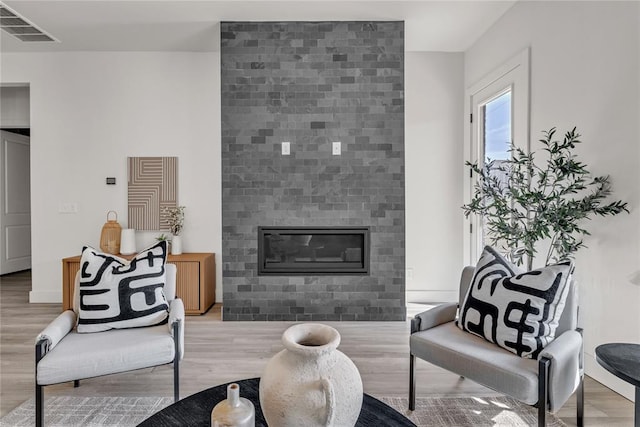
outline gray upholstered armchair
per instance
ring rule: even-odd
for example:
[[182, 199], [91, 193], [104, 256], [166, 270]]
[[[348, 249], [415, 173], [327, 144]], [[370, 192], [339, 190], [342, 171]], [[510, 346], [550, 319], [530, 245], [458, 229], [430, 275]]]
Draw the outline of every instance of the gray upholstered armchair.
[[[164, 293], [169, 306], [168, 324], [128, 329], [114, 329], [102, 332], [88, 333], [77, 333], [75, 329], [77, 314], [77, 301], [73, 301], [76, 310], [66, 310], [55, 319], [37, 336], [35, 349], [36, 403], [36, 423], [38, 427], [44, 425], [44, 405], [43, 386], [73, 381], [75, 386], [79, 386], [79, 380], [166, 364], [173, 363], [174, 373], [174, 398], [176, 402], [179, 398], [179, 363], [184, 353], [184, 308], [182, 300], [176, 297], [176, 266], [172, 264], [165, 264], [166, 279]], [[79, 271], [74, 285], [77, 292], [79, 285]]]
[[[577, 425], [583, 426], [583, 342], [581, 332], [577, 327], [578, 302], [575, 284], [572, 280], [566, 302], [556, 333], [556, 338], [542, 350], [537, 359], [523, 358], [479, 337], [462, 330], [455, 324], [458, 302], [442, 304], [415, 316], [411, 321], [410, 355], [409, 409], [415, 409], [415, 369], [416, 357], [477, 382], [489, 388], [514, 398], [526, 404], [538, 407], [538, 426], [545, 426], [546, 411], [555, 412], [564, 404], [573, 393], [577, 391]], [[462, 273], [459, 298], [462, 305], [474, 272], [474, 267], [465, 267]]]

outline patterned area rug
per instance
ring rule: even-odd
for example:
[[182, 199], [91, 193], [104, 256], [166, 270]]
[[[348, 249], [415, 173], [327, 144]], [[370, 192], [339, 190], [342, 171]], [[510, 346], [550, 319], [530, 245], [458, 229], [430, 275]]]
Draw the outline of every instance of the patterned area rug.
[[[56, 396], [45, 399], [45, 427], [64, 427], [81, 426], [85, 427], [126, 426], [135, 426], [156, 412], [173, 403], [173, 398], [163, 397], [79, 397]], [[35, 399], [30, 399], [0, 419], [0, 427], [30, 427], [35, 425]]]
[[[419, 427], [467, 426], [482, 427], [496, 426], [505, 427], [537, 426], [537, 408], [526, 405], [507, 397], [429, 398], [416, 398], [416, 411], [408, 411], [408, 398], [394, 398], [386, 397], [380, 399], [410, 419]], [[547, 427], [567, 426], [565, 423], [551, 414], [547, 413], [546, 422]]]
[[[476, 427], [493, 426], [509, 427], [520, 426], [537, 426], [537, 410], [507, 397], [477, 398], [417, 398], [415, 411], [408, 411], [408, 399], [402, 398], [385, 397], [380, 399], [406, 416], [420, 427], [472, 426]], [[59, 427], [86, 426], [93, 427], [116, 426], [120, 427], [134, 426], [161, 409], [172, 403], [173, 399], [165, 397], [74, 397], [59, 396], [46, 399], [45, 425], [49, 427]], [[34, 426], [34, 400], [30, 399], [0, 419], [0, 426], [5, 427]], [[549, 414], [547, 418], [547, 426], [566, 426], [562, 421]]]

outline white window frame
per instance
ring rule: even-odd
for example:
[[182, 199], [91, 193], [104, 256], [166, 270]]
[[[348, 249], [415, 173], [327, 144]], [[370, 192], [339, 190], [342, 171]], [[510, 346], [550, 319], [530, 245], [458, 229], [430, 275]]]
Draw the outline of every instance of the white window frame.
[[[514, 145], [529, 153], [530, 145], [529, 119], [530, 115], [530, 49], [526, 48], [471, 86], [465, 92], [465, 116], [469, 122], [465, 128], [465, 161], [475, 163], [484, 158], [484, 148], [481, 142], [484, 129], [483, 106], [511, 89], [511, 116], [512, 120], [511, 135]], [[481, 221], [478, 215], [472, 215], [464, 218], [463, 230], [464, 240], [463, 244], [465, 265], [475, 265], [482, 251], [481, 230]], [[464, 166], [464, 204], [470, 202], [477, 179], [476, 174], [471, 174], [468, 166]]]

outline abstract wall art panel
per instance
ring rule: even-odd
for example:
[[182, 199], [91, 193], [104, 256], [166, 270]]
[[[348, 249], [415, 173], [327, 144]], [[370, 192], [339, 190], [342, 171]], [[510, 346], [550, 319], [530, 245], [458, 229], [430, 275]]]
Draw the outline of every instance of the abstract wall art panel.
[[138, 230], [170, 230], [164, 210], [168, 207], [176, 207], [178, 202], [177, 192], [178, 186], [177, 166], [178, 162], [178, 157], [128, 157], [128, 227]]

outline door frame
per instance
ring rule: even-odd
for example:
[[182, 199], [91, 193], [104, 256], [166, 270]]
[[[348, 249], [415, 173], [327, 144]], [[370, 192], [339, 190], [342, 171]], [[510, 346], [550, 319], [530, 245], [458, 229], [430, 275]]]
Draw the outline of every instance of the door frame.
[[[487, 103], [506, 91], [510, 88], [512, 94], [511, 107], [512, 126], [511, 130], [513, 143], [528, 153], [530, 148], [530, 49], [528, 46], [465, 90], [464, 106], [468, 124], [464, 128], [464, 161], [475, 163], [484, 157], [483, 148], [479, 142], [483, 126], [480, 109]], [[464, 265], [475, 265], [483, 249], [479, 232], [481, 225], [481, 219], [473, 214], [463, 219], [463, 255]], [[471, 200], [475, 183], [477, 179], [467, 166], [464, 166], [463, 191], [464, 204], [468, 204]]]

